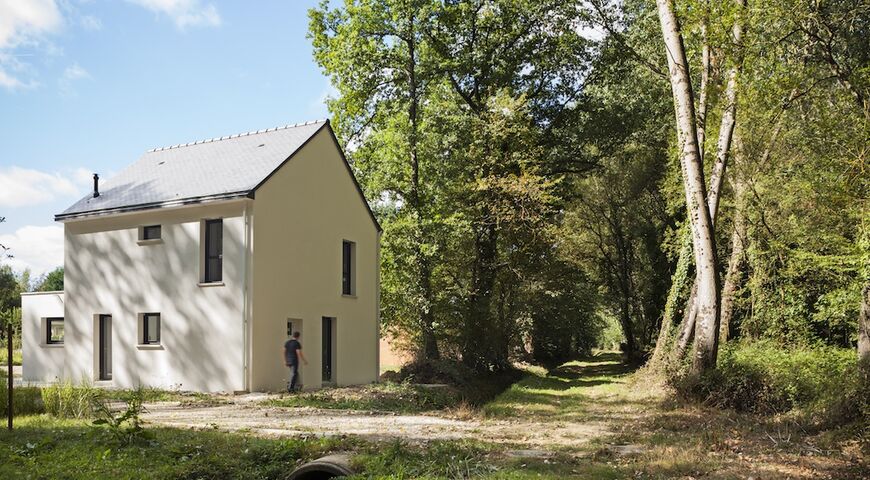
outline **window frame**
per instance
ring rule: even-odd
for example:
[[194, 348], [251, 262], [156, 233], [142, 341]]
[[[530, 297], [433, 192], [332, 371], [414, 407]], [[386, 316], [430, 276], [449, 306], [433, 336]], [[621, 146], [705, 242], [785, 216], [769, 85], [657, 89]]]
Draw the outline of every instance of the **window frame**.
[[356, 295], [355, 269], [355, 257], [356, 243], [349, 240], [342, 240], [341, 281], [341, 291], [342, 295], [352, 297]]
[[[45, 320], [46, 329], [46, 333], [45, 340], [46, 345], [63, 345], [65, 336], [65, 322], [64, 317], [47, 317]], [[56, 322], [60, 323], [64, 328], [64, 336], [59, 340], [52, 340], [52, 323]]]
[[[206, 219], [204, 222], [204, 239], [203, 260], [204, 264], [203, 269], [203, 283], [219, 283], [223, 281], [222, 272], [223, 236], [223, 218], [218, 219]], [[211, 227], [214, 225], [219, 225], [219, 242], [217, 246], [217, 255], [210, 255], [212, 244], [215, 240], [211, 234]], [[210, 266], [211, 260], [215, 260], [217, 264], [215, 273]]]
[[[161, 345], [162, 315], [158, 312], [141, 313], [142, 323], [142, 336], [140, 340], [140, 345]], [[156, 339], [152, 341], [149, 337], [149, 333], [148, 329], [150, 317], [152, 321], [156, 319]]]
[[[140, 241], [155, 241], [162, 240], [162, 224], [157, 224], [155, 225], [147, 225], [140, 227], [140, 231], [139, 238]], [[153, 233], [156, 228], [156, 236], [149, 236], [149, 231]]]

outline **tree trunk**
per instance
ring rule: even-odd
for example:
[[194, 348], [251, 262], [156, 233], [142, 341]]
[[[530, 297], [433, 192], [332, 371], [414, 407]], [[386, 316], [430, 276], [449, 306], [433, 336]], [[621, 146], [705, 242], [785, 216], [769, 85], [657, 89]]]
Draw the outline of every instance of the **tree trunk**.
[[862, 300], [859, 318], [859, 332], [857, 349], [859, 360], [866, 369], [870, 364], [870, 283], [866, 283], [862, 292]]
[[699, 155], [703, 164], [705, 157], [706, 123], [708, 104], [708, 89], [710, 77], [711, 63], [711, 49], [709, 43], [708, 33], [709, 15], [709, 4], [705, 0], [704, 7], [704, 13], [701, 26], [702, 50], [702, 61], [697, 118], [697, 135], [698, 139]]
[[423, 205], [420, 181], [420, 170], [418, 146], [419, 121], [418, 114], [419, 100], [416, 57], [416, 36], [414, 31], [415, 19], [413, 9], [409, 15], [408, 25], [410, 30], [406, 38], [406, 42], [408, 49], [408, 64], [407, 68], [409, 99], [408, 111], [410, 130], [408, 139], [411, 168], [410, 202], [413, 209], [417, 228], [413, 252], [417, 266], [418, 282], [422, 299], [419, 315], [419, 323], [421, 331], [420, 355], [422, 360], [436, 360], [440, 358], [434, 327], [434, 313], [432, 309], [433, 301], [431, 283], [431, 268], [423, 248], [426, 238]]
[[479, 371], [489, 370], [493, 366], [494, 354], [489, 330], [492, 315], [491, 308], [491, 301], [496, 278], [497, 246], [497, 231], [494, 225], [490, 224], [479, 227], [475, 239], [475, 258], [472, 270], [472, 282], [468, 310], [465, 320], [463, 346], [463, 362], [472, 369]]
[[720, 342], [725, 342], [731, 337], [731, 322], [733, 315], [733, 307], [735, 294], [742, 280], [745, 245], [746, 227], [743, 209], [741, 203], [742, 192], [734, 192], [738, 199], [738, 205], [735, 213], [734, 224], [731, 240], [731, 250], [728, 267], [722, 291], [722, 307], [720, 325]]
[[687, 59], [679, 24], [671, 0], [656, 0], [667, 55], [672, 92], [674, 97], [677, 129], [687, 206], [691, 223], [698, 285], [698, 311], [695, 355], [693, 359], [693, 371], [699, 373], [715, 367], [718, 344], [719, 296], [715, 239], [712, 220], [708, 209], [703, 167], [699, 153], [695, 122], [694, 101]]

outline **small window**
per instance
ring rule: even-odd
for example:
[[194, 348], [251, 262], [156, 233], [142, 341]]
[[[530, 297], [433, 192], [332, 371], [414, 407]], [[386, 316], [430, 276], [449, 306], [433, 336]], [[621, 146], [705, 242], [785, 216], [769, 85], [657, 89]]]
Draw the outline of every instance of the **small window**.
[[342, 248], [342, 295], [355, 295], [354, 268], [354, 256], [355, 246], [354, 242], [348, 241], [343, 241]]
[[140, 240], [157, 240], [161, 239], [161, 225], [150, 225], [141, 227], [140, 232]]
[[142, 316], [142, 339], [141, 343], [144, 345], [151, 345], [160, 344], [160, 313], [144, 313]]
[[205, 220], [205, 235], [204, 282], [209, 283], [222, 281], [222, 219]]
[[46, 344], [64, 344], [64, 318], [60, 317], [55, 318], [46, 318]]

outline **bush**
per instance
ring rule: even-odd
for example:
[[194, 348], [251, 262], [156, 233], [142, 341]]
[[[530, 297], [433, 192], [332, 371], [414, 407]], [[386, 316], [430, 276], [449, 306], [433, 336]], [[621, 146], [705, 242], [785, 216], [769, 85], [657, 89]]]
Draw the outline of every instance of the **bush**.
[[93, 409], [97, 418], [93, 421], [94, 425], [106, 427], [106, 431], [111, 438], [119, 444], [126, 446], [144, 438], [146, 433], [142, 426], [140, 415], [146, 411], [144, 407], [145, 390], [141, 387], [127, 394], [122, 410], [116, 409], [112, 402], [105, 398], [94, 401]]
[[102, 395], [100, 390], [92, 385], [90, 381], [83, 379], [82, 384], [76, 385], [69, 381], [62, 381], [46, 387], [42, 388], [42, 397], [45, 407], [45, 411], [53, 416], [61, 418], [88, 418], [92, 416], [95, 403], [100, 399]]
[[811, 415], [829, 420], [850, 421], [866, 417], [867, 378], [859, 373], [855, 350], [830, 347], [787, 347], [771, 341], [755, 341], [726, 344], [720, 352], [717, 368], [699, 378], [683, 376], [677, 378], [671, 383], [684, 397], [697, 399], [714, 406], [767, 414], [780, 413], [799, 408]]
[[[23, 415], [44, 413], [44, 406], [39, 387], [22, 386], [18, 386], [13, 388], [13, 393], [14, 415]], [[0, 384], [0, 416], [5, 417], [7, 413], [7, 385], [5, 379]]]

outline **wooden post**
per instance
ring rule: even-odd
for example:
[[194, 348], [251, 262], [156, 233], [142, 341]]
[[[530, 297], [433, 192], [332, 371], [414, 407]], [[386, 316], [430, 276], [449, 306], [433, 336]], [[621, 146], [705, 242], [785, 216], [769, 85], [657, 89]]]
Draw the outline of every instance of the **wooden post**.
[[13, 430], [13, 339], [13, 327], [11, 319], [7, 323], [7, 378], [8, 384], [7, 419], [7, 425], [9, 430]]

